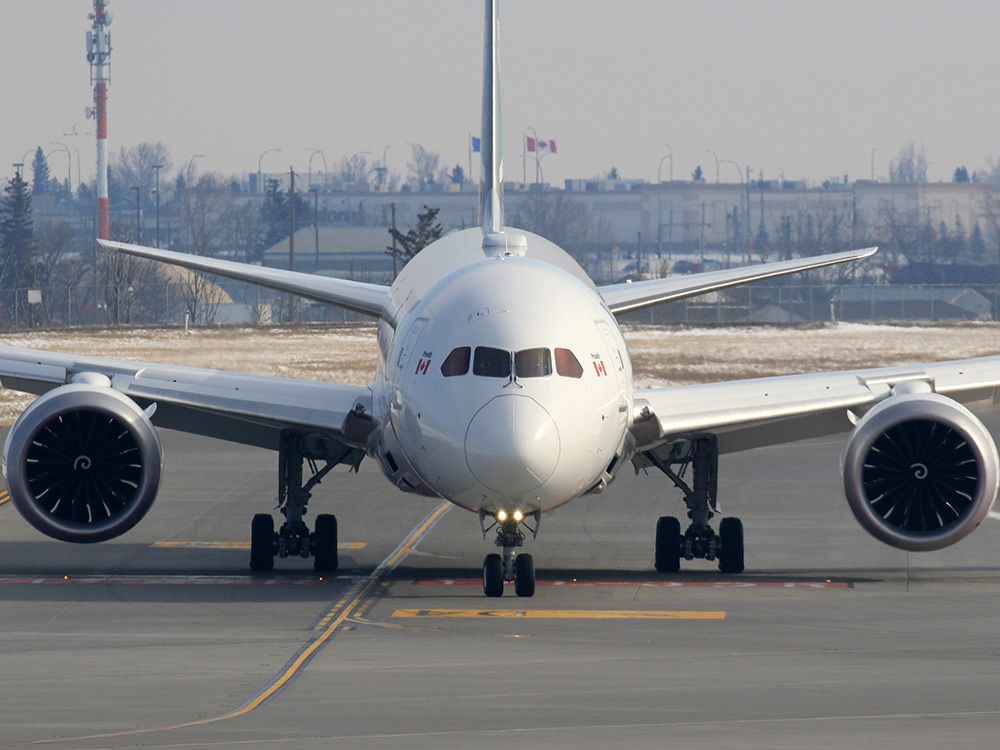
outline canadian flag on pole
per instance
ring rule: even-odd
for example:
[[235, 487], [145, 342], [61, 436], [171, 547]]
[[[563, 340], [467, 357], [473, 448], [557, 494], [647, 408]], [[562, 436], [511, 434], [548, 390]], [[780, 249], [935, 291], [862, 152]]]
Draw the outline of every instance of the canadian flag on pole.
[[548, 140], [536, 139], [530, 136], [526, 136], [526, 151], [529, 153], [541, 154], [552, 153], [557, 153], [557, 145], [555, 140]]

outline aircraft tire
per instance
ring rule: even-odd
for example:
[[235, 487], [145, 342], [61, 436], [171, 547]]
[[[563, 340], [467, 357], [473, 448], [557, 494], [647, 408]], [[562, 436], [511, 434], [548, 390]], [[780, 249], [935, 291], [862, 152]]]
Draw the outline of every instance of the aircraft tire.
[[250, 569], [255, 572], [264, 572], [274, 570], [274, 520], [272, 514], [255, 514], [252, 520], [251, 534]]
[[656, 528], [655, 555], [655, 569], [661, 573], [671, 573], [679, 571], [680, 567], [681, 534], [679, 520], [671, 516], [659, 517]]
[[498, 597], [502, 596], [504, 587], [503, 564], [500, 554], [493, 553], [486, 556], [484, 560], [483, 569], [483, 582], [484, 594], [488, 597]]
[[518, 554], [515, 559], [515, 591], [518, 597], [532, 597], [535, 592], [535, 574], [532, 555], [528, 554]]
[[314, 567], [316, 571], [333, 571], [337, 569], [339, 564], [338, 547], [338, 526], [336, 517], [331, 514], [319, 514], [316, 518], [313, 542]]
[[727, 517], [721, 521], [719, 528], [720, 545], [719, 564], [719, 570], [724, 573], [733, 574], [744, 572], [744, 553], [743, 528], [741, 520], [735, 517]]

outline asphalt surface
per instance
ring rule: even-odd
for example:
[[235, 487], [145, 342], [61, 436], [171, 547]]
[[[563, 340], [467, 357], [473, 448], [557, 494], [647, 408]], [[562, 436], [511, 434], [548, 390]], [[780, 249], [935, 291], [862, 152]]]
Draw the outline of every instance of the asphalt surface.
[[[316, 490], [311, 512], [337, 512], [343, 549], [339, 574], [319, 580], [306, 560], [280, 560], [275, 574], [256, 579], [247, 573], [249, 519], [273, 503], [276, 455], [165, 431], [166, 471], [159, 498], [144, 522], [120, 539], [93, 547], [61, 544], [35, 533], [8, 503], [0, 508], [0, 747], [357, 748], [818, 748], [994, 748], [1000, 739], [1000, 521], [989, 520], [963, 543], [940, 553], [908, 555], [875, 542], [857, 526], [843, 499], [838, 472], [841, 437], [722, 457], [720, 495], [724, 510], [745, 519], [748, 571], [726, 578], [702, 561], [667, 579], [652, 572], [652, 537], [656, 516], [681, 510], [678, 495], [662, 476], [622, 474], [605, 495], [580, 499], [544, 518], [538, 539], [527, 543], [540, 575], [535, 598], [484, 599], [478, 579], [482, 556], [494, 548], [482, 539], [475, 515], [395, 492], [368, 461], [357, 476], [338, 469]], [[1000, 417], [985, 419], [996, 436]]]

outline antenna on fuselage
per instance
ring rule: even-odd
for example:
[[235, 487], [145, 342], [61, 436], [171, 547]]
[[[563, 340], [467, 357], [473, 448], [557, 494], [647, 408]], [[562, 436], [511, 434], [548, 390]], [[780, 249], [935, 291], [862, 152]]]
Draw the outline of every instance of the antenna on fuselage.
[[504, 230], [502, 121], [500, 93], [499, 46], [499, 0], [485, 0], [485, 18], [481, 145], [480, 215], [485, 240], [491, 235], [500, 234]]

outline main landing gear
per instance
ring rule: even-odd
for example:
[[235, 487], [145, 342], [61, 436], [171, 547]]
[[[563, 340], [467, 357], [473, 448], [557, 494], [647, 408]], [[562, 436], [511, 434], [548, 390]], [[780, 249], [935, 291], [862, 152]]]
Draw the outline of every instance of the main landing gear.
[[535, 573], [532, 555], [525, 553], [515, 554], [515, 549], [524, 545], [525, 535], [519, 528], [523, 524], [533, 535], [537, 535], [540, 513], [533, 514], [534, 527], [528, 525], [521, 511], [511, 513], [501, 510], [495, 514], [493, 523], [487, 526], [485, 522], [486, 512], [480, 511], [480, 522], [484, 537], [491, 529], [496, 528], [497, 532], [495, 545], [502, 548], [502, 554], [493, 553], [486, 556], [483, 565], [483, 582], [484, 594], [489, 597], [499, 597], [503, 594], [505, 582], [514, 582], [516, 595], [523, 597], [532, 597], [535, 591]]
[[[272, 514], [256, 514], [252, 520], [250, 566], [255, 573], [273, 570], [275, 557], [313, 557], [314, 569], [320, 572], [332, 571], [338, 569], [338, 526], [336, 517], [331, 514], [318, 514], [312, 533], [304, 521], [311, 490], [339, 463], [347, 463], [356, 466], [361, 457], [356, 450], [336, 444], [329, 446], [323, 438], [313, 439], [300, 433], [283, 431], [279, 451], [279, 473], [278, 504], [285, 521], [276, 532]], [[303, 462], [308, 464], [311, 474], [310, 479], [303, 484]], [[317, 464], [317, 459], [326, 462], [321, 469]]]
[[[651, 451], [644, 454], [645, 458], [668, 477], [683, 493], [690, 525], [683, 534], [677, 517], [665, 516], [659, 518], [656, 526], [655, 559], [656, 570], [662, 573], [678, 572], [681, 560], [704, 559], [711, 561], [716, 559], [721, 572], [731, 574], [744, 572], [744, 551], [742, 522], [736, 517], [723, 518], [717, 535], [708, 522], [719, 512], [717, 500], [718, 452], [715, 435], [708, 435], [693, 439], [681, 446], [674, 446], [666, 459]], [[693, 487], [684, 482], [683, 475], [689, 464], [693, 470]], [[675, 465], [680, 469], [676, 472], [672, 469]]]

